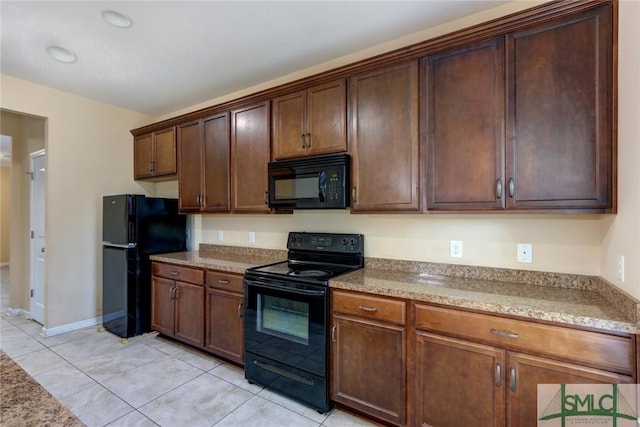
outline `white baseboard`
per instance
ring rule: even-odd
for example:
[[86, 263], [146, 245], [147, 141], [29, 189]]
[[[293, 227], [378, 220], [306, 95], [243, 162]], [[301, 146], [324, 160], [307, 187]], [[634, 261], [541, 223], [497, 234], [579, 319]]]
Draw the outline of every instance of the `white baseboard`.
[[75, 330], [97, 325], [102, 324], [102, 316], [92, 318], [88, 319], [51, 328], [42, 327], [42, 337], [49, 337], [57, 335]]

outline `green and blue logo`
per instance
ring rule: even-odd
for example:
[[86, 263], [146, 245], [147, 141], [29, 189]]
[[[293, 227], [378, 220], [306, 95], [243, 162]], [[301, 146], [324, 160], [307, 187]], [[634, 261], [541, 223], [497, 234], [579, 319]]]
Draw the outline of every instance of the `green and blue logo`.
[[[638, 426], [640, 422], [638, 418], [638, 385], [596, 384], [571, 384], [568, 389], [567, 384], [545, 384], [538, 386], [538, 405], [539, 411], [538, 426], [543, 427], [555, 425], [559, 423], [560, 427], [573, 426], [608, 426], [617, 427]], [[541, 412], [540, 410], [545, 401], [549, 403]], [[549, 394], [553, 396], [549, 401]], [[622, 386], [625, 392], [620, 391]]]

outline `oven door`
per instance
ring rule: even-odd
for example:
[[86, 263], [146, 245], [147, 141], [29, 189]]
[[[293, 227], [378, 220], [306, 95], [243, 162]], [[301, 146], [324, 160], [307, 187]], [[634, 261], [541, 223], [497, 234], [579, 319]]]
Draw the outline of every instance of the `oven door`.
[[284, 281], [271, 280], [267, 283], [245, 277], [244, 284], [245, 301], [244, 322], [244, 337], [245, 351], [264, 358], [279, 362], [316, 375], [327, 377], [327, 347], [328, 288], [320, 286], [294, 284]]

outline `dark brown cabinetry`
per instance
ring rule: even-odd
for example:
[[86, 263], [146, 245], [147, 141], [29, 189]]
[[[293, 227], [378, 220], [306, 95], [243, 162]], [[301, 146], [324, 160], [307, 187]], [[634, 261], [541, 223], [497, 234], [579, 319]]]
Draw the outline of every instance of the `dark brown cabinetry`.
[[630, 383], [634, 382], [634, 344], [632, 338], [578, 330], [424, 305], [415, 304], [416, 347], [415, 370], [415, 425], [448, 426], [471, 425], [520, 426], [537, 425], [537, 384]]
[[272, 156], [274, 160], [320, 154], [347, 151], [346, 102], [346, 81], [342, 79], [338, 81], [312, 87], [306, 90], [275, 98], [272, 102], [273, 108], [273, 151]]
[[535, 25], [485, 41], [428, 56], [423, 61], [425, 72], [424, 96], [427, 149], [427, 210], [482, 210], [491, 209], [608, 212], [615, 211], [613, 161], [613, 74], [614, 70], [612, 8], [610, 4]]
[[230, 192], [229, 188], [230, 174], [230, 144], [229, 113], [222, 113], [178, 126], [177, 130], [179, 170], [179, 204], [181, 212], [228, 212], [230, 208]]
[[171, 127], [142, 135], [134, 137], [134, 179], [154, 179], [167, 178], [177, 175], [175, 128]]
[[196, 346], [202, 347], [204, 343], [204, 303], [205, 297], [204, 274], [202, 270], [162, 263], [152, 262], [152, 328], [163, 334], [167, 335]]
[[504, 157], [505, 125], [504, 50], [504, 37], [497, 37], [483, 42], [450, 50], [423, 59], [426, 82], [424, 88], [425, 97], [424, 101], [427, 126], [426, 186], [427, 190], [427, 209], [496, 209], [504, 207]]
[[357, 75], [350, 79], [350, 138], [352, 157], [352, 212], [395, 211], [418, 211], [420, 206], [418, 110], [418, 61], [411, 61]]
[[243, 364], [243, 287], [241, 275], [232, 274], [215, 271], [206, 271], [206, 284], [207, 288], [206, 303], [205, 350], [240, 364]]
[[260, 103], [233, 110], [231, 114], [232, 206], [232, 212], [269, 212], [267, 194], [268, 194], [267, 167], [270, 157], [270, 103], [266, 101]]
[[384, 421], [397, 425], [403, 425], [406, 421], [406, 371], [407, 365], [406, 344], [407, 340], [405, 302], [363, 294], [332, 290], [332, 314], [331, 377], [330, 391], [332, 399]]

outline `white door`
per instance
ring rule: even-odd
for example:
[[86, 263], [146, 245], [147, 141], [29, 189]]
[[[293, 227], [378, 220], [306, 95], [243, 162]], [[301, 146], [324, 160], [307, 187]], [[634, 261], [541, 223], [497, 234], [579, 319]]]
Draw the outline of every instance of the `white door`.
[[31, 292], [30, 315], [32, 319], [44, 325], [45, 293], [45, 190], [46, 185], [45, 152], [43, 149], [30, 154], [30, 168], [31, 174], [30, 197], [30, 208], [31, 242], [30, 248], [31, 268]]

